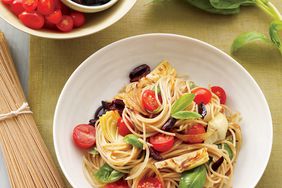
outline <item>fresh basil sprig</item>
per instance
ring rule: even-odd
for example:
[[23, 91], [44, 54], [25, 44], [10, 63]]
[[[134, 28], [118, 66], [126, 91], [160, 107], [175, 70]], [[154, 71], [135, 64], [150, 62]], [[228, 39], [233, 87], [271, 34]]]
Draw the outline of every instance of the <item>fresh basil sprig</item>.
[[244, 33], [236, 37], [231, 47], [231, 53], [235, 52], [245, 45], [255, 41], [269, 42], [272, 41], [273, 45], [279, 49], [282, 55], [282, 47], [281, 40], [279, 34], [279, 30], [282, 30], [282, 17], [280, 13], [274, 5], [268, 0], [185, 0], [191, 5], [209, 13], [226, 15], [237, 14], [240, 12], [240, 6], [255, 6], [261, 9], [265, 13], [269, 15], [273, 20], [270, 25], [269, 30], [269, 34], [271, 41], [263, 34], [256, 32], [252, 32]]
[[282, 54], [282, 49], [281, 42], [279, 34], [279, 31], [282, 30], [282, 20], [277, 20], [273, 21], [270, 25], [269, 29], [269, 33], [271, 40], [275, 46], [279, 49], [281, 54]]
[[206, 179], [206, 173], [207, 173], [206, 169], [204, 165], [201, 165], [191, 170], [183, 172], [181, 176], [179, 184], [179, 188], [201, 188], [204, 186]]
[[118, 171], [114, 169], [106, 163], [104, 165], [100, 167], [100, 168], [94, 175], [97, 180], [102, 183], [111, 183], [117, 181], [123, 177], [124, 175], [123, 173]]
[[240, 35], [234, 40], [232, 45], [231, 48], [231, 53], [233, 53], [237, 51], [242, 47], [247, 44], [256, 41], [271, 42], [264, 34], [256, 32], [248, 32]]
[[191, 104], [195, 97], [195, 95], [191, 93], [187, 93], [183, 95], [173, 103], [171, 111], [171, 116], [176, 119], [193, 119], [200, 118], [201, 116], [201, 115], [195, 112], [185, 111], [184, 110]]

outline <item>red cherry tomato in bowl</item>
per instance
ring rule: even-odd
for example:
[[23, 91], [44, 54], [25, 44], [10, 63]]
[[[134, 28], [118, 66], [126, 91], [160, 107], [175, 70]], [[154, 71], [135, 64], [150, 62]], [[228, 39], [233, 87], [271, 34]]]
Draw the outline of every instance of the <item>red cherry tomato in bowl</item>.
[[27, 12], [24, 12], [22, 13], [18, 16], [22, 23], [28, 27], [34, 29], [39, 29], [43, 27], [44, 23], [44, 17], [41, 15], [35, 12], [31, 13]]
[[142, 94], [142, 104], [147, 111], [152, 112], [158, 109], [159, 107], [159, 103], [158, 103], [156, 98], [155, 91], [151, 90], [145, 90]]
[[130, 131], [123, 120], [121, 116], [118, 120], [117, 127], [118, 125], [118, 131], [120, 135], [125, 136], [131, 133]]
[[212, 95], [210, 91], [208, 89], [199, 87], [199, 88], [194, 89], [191, 91], [194, 95], [195, 93], [195, 96], [194, 101], [198, 104], [202, 103], [207, 104], [210, 102]]
[[13, 2], [13, 0], [2, 0], [2, 3], [6, 5], [11, 5]]
[[74, 142], [79, 148], [86, 149], [90, 148], [94, 146], [96, 142], [96, 129], [92, 125], [86, 124], [80, 124], [76, 126], [73, 131], [73, 140]]
[[48, 15], [55, 11], [55, 0], [39, 0], [38, 3], [37, 10], [40, 14], [44, 15]]
[[23, 7], [22, 0], [14, 0], [12, 3], [10, 9], [11, 7], [11, 10], [14, 14], [18, 16], [20, 14], [25, 11]]
[[28, 12], [32, 12], [33, 11], [37, 8], [38, 2], [38, 0], [22, 0], [22, 5], [24, 9]]
[[148, 177], [144, 178], [141, 180], [140, 181], [138, 184], [137, 188], [163, 188], [161, 183], [159, 179], [152, 177]]
[[62, 16], [62, 17], [61, 21], [57, 24], [56, 25], [59, 30], [63, 32], [68, 32], [72, 30], [73, 28], [73, 19], [69, 16]]
[[74, 23], [74, 27], [79, 27], [83, 25], [84, 25], [85, 21], [85, 17], [83, 13], [74, 11], [74, 13], [73, 11], [70, 15], [72, 18]]
[[212, 88], [211, 86], [211, 91], [219, 97], [220, 101], [221, 104], [225, 104], [226, 102], [226, 94], [223, 88], [222, 88], [218, 86], [213, 86]]
[[61, 10], [57, 10], [47, 16], [45, 17], [47, 22], [51, 24], [58, 24], [62, 19], [62, 14]]
[[107, 188], [129, 188], [128, 183], [127, 185], [127, 181], [123, 180], [121, 180], [111, 183], [108, 184], [104, 187]]
[[173, 147], [174, 141], [174, 137], [172, 136], [167, 135], [159, 133], [155, 135], [150, 137], [149, 141], [153, 146], [154, 149], [160, 152], [164, 152], [169, 150]]
[[[191, 128], [187, 129], [186, 134], [189, 135], [197, 135], [202, 134], [206, 132], [205, 129], [205, 127], [201, 124], [195, 124], [197, 125], [193, 125]], [[187, 142], [192, 144], [201, 143], [204, 141], [202, 138], [198, 138], [193, 137], [189, 138], [188, 138]]]

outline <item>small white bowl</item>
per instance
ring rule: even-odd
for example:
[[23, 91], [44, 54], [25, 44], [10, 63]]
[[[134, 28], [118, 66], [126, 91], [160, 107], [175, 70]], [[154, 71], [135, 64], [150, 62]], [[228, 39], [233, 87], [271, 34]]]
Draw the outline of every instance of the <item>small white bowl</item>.
[[91, 6], [87, 5], [83, 5], [75, 2], [71, 0], [61, 0], [63, 3], [72, 9], [82, 12], [86, 13], [90, 13], [99, 12], [107, 9], [114, 5], [118, 0], [111, 0], [107, 3], [102, 5], [95, 5]]
[[36, 30], [29, 28], [22, 24], [20, 20], [5, 6], [0, 2], [0, 17], [8, 23], [18, 29], [29, 34], [40, 37], [54, 39], [68, 39], [77, 38], [95, 33], [100, 31], [110, 26], [116, 22], [120, 19], [132, 8], [136, 1], [137, 0], [112, 0], [112, 2], [117, 1], [115, 5], [108, 9], [102, 12], [91, 14], [87, 14], [87, 19], [86, 23], [82, 27], [74, 29], [70, 32], [66, 33], [46, 29]]

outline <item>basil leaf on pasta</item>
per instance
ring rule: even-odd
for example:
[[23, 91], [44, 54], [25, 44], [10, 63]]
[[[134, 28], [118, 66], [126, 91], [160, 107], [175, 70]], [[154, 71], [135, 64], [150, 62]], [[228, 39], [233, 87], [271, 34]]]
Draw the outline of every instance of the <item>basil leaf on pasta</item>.
[[123, 173], [118, 171], [114, 169], [106, 163], [104, 165], [100, 167], [100, 168], [94, 175], [97, 180], [102, 183], [111, 183], [116, 181], [123, 177], [124, 175]]
[[137, 136], [133, 134], [129, 134], [125, 136], [123, 140], [127, 143], [133, 145], [133, 146], [138, 148], [141, 149], [143, 148], [143, 144], [139, 141]]
[[172, 115], [178, 112], [183, 110], [189, 106], [191, 104], [195, 97], [195, 95], [191, 93], [187, 93], [183, 95], [173, 103], [172, 107], [171, 112]]
[[173, 118], [182, 120], [187, 119], [194, 119], [203, 117], [199, 114], [195, 112], [185, 111], [180, 111], [172, 115]]
[[191, 170], [183, 172], [181, 176], [180, 182], [179, 184], [179, 188], [201, 188], [204, 186], [206, 179], [206, 169], [204, 165], [201, 165]]

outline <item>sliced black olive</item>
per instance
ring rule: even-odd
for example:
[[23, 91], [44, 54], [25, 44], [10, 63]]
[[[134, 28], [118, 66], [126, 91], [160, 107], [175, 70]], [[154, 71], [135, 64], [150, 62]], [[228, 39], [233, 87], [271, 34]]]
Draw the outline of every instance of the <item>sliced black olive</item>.
[[204, 103], [200, 103], [199, 105], [198, 103], [198, 112], [202, 117], [203, 118], [207, 115], [207, 111], [205, 106]]
[[223, 162], [224, 160], [223, 156], [221, 157], [217, 160], [217, 161], [212, 164], [212, 168], [214, 171], [218, 171], [217, 170]]
[[158, 161], [164, 160], [163, 159], [160, 155], [159, 152], [158, 152], [154, 149], [151, 147], [149, 147], [150, 155], [152, 158]]
[[89, 121], [89, 125], [95, 126], [96, 123], [98, 119], [97, 119], [93, 118], [95, 119], [90, 119]]
[[172, 129], [175, 124], [177, 120], [175, 118], [171, 117], [167, 120], [167, 122], [162, 126], [162, 130], [166, 131], [170, 131]]
[[150, 67], [146, 64], [143, 64], [135, 68], [131, 71], [129, 75], [130, 81], [130, 82], [134, 82], [138, 81], [143, 77], [144, 77], [148, 74], [149, 74], [151, 70], [150, 71]]
[[97, 119], [101, 116], [107, 112], [107, 111], [103, 106], [99, 106], [101, 107], [98, 107], [95, 113], [94, 118], [95, 119]]
[[112, 104], [111, 102], [103, 101], [101, 101], [102, 105], [103, 108], [107, 110], [111, 110]]

